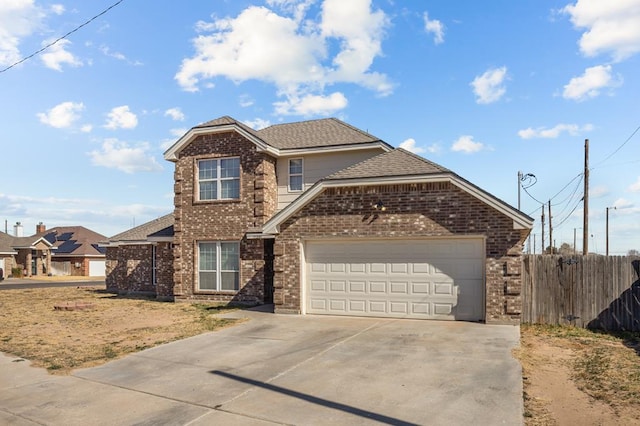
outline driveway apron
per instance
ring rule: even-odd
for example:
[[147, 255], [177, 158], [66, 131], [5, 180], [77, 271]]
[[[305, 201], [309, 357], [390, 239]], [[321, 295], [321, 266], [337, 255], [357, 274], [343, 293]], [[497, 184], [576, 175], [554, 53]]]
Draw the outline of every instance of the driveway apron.
[[519, 345], [519, 330], [517, 326], [453, 322], [342, 317], [277, 315], [258, 311], [236, 311], [228, 316], [247, 317], [248, 321], [239, 325], [143, 351], [98, 367], [76, 371], [69, 377], [52, 376], [9, 357], [0, 357], [0, 424], [84, 424], [251, 425], [398, 424], [461, 425], [466, 424], [519, 425], [523, 417], [521, 368], [510, 352]]

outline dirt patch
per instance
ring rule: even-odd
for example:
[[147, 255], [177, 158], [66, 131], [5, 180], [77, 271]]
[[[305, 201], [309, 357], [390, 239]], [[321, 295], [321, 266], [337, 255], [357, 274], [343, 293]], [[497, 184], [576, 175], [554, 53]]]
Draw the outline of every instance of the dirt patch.
[[[35, 366], [45, 367], [54, 374], [67, 374], [71, 369], [95, 366], [133, 352], [214, 330], [233, 324], [237, 320], [218, 318], [216, 314], [224, 311], [225, 307], [203, 304], [198, 305], [160, 302], [144, 297], [121, 297], [90, 287], [72, 288], [49, 288], [22, 290], [0, 290], [0, 351], [31, 360]], [[90, 306], [90, 309], [56, 309], [56, 307]]]
[[640, 425], [640, 358], [634, 347], [635, 335], [616, 336], [570, 327], [521, 326], [521, 346], [517, 355], [523, 366], [525, 409], [525, 422], [526, 426], [551, 425]]

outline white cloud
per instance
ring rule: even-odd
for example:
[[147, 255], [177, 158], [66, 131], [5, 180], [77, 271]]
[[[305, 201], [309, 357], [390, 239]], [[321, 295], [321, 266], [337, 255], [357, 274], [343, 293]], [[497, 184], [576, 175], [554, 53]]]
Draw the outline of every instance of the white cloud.
[[[78, 67], [84, 64], [70, 52], [66, 48], [73, 44], [68, 40], [61, 40], [49, 47], [45, 52], [41, 54], [41, 59], [46, 67], [58, 71], [62, 71], [61, 64], [67, 64], [73, 67]], [[43, 42], [43, 46], [49, 44], [51, 40]]]
[[399, 144], [399, 147], [411, 152], [418, 154], [423, 153], [426, 151], [425, 149], [416, 145], [416, 141], [412, 138], [409, 138]]
[[256, 130], [260, 130], [270, 126], [271, 124], [269, 120], [265, 120], [260, 118], [257, 118], [253, 120], [247, 120], [243, 121], [243, 123]]
[[630, 201], [629, 200], [622, 198], [618, 198], [620, 199], [615, 200], [611, 207], [613, 207], [617, 210], [622, 210], [631, 208], [635, 205]]
[[84, 133], [89, 133], [92, 131], [93, 127], [91, 124], [86, 124], [82, 126], [81, 125], [80, 131]]
[[610, 53], [614, 60], [620, 61], [640, 52], [640, 0], [618, 0], [609, 2], [600, 0], [578, 0], [574, 4], [570, 4], [563, 8], [563, 12], [570, 15], [570, 19], [576, 28], [585, 30], [579, 41], [580, 50], [584, 55], [592, 57], [604, 53]]
[[115, 51], [112, 51], [108, 46], [102, 45], [99, 49], [105, 56], [110, 57], [116, 59], [120, 61], [123, 61], [131, 65], [138, 66], [143, 65], [143, 63], [139, 61], [133, 61], [128, 59], [123, 53]]
[[307, 94], [301, 97], [295, 95], [289, 96], [286, 101], [276, 102], [274, 104], [276, 113], [282, 115], [299, 115], [308, 116], [316, 114], [321, 115], [330, 115], [339, 110], [343, 109], [347, 106], [348, 102], [345, 96], [338, 91], [327, 96]]
[[466, 154], [474, 153], [486, 149], [485, 145], [483, 143], [474, 141], [473, 136], [467, 135], [463, 135], [458, 138], [452, 145], [451, 150], [455, 152], [462, 152]]
[[38, 113], [37, 116], [43, 124], [46, 124], [55, 128], [70, 128], [80, 117], [79, 113], [85, 109], [84, 104], [80, 102], [78, 103], [68, 101], [59, 104], [50, 109], [45, 113]]
[[185, 120], [185, 116], [183, 112], [182, 112], [180, 108], [171, 108], [167, 110], [166, 110], [164, 114], [165, 116], [169, 116], [170, 117], [175, 121], [183, 121]]
[[174, 78], [185, 91], [197, 91], [211, 79], [223, 77], [238, 83], [248, 80], [258, 80], [273, 84], [279, 97], [285, 99], [274, 104], [282, 114], [325, 114], [339, 106], [343, 109], [347, 104], [346, 99], [340, 101], [337, 94], [325, 95], [325, 86], [338, 83], [352, 83], [368, 88], [381, 95], [389, 95], [393, 88], [386, 75], [371, 70], [374, 59], [382, 55], [381, 43], [389, 20], [381, 10], [372, 10], [371, 0], [324, 0], [321, 15], [306, 16], [311, 1], [269, 0], [268, 5], [282, 9], [283, 13], [279, 14], [268, 8], [252, 6], [245, 9], [235, 18], [216, 19], [212, 22], [199, 22], [196, 29], [202, 33], [192, 41], [196, 51], [194, 56], [184, 59]]
[[179, 137], [181, 137], [188, 132], [189, 129], [185, 128], [173, 128], [175, 129], [170, 129], [170, 133], [174, 136]]
[[589, 190], [589, 194], [591, 198], [601, 198], [611, 193], [608, 187], [603, 185], [598, 185], [600, 186], [591, 187]]
[[595, 128], [592, 124], [588, 124], [581, 126], [574, 124], [566, 124], [562, 123], [550, 128], [539, 127], [537, 128], [529, 128], [518, 131], [518, 135], [523, 139], [544, 138], [558, 138], [562, 132], [566, 132], [573, 136], [579, 135], [581, 133], [591, 131]]
[[597, 97], [600, 93], [602, 89], [617, 87], [622, 84], [621, 76], [616, 79], [612, 78], [611, 72], [612, 70], [611, 65], [600, 65], [587, 68], [582, 76], [572, 78], [568, 84], [564, 86], [563, 95], [564, 99], [570, 99], [580, 101], [590, 98]]
[[476, 77], [470, 84], [473, 88], [473, 92], [477, 97], [476, 102], [479, 104], [489, 104], [497, 101], [506, 93], [506, 89], [504, 86], [505, 79], [507, 78], [507, 69], [504, 65], [503, 67], [490, 69], [481, 75]]
[[105, 139], [100, 150], [95, 150], [88, 153], [94, 165], [110, 168], [114, 168], [127, 173], [142, 172], [152, 172], [162, 170], [156, 159], [148, 154], [149, 147], [149, 143], [141, 143], [136, 146], [131, 146], [127, 143], [116, 139]]
[[8, 66], [20, 60], [22, 55], [19, 49], [21, 39], [30, 35], [40, 27], [45, 14], [39, 7], [35, 5], [33, 0], [13, 0], [9, 1], [0, 1], [0, 65]]
[[434, 42], [436, 45], [444, 42], [444, 32], [445, 28], [441, 21], [435, 19], [431, 20], [429, 19], [428, 12], [424, 12], [423, 16], [425, 24], [425, 29], [427, 33], [432, 33], [434, 37]]
[[108, 118], [107, 122], [104, 127], [114, 130], [119, 128], [126, 129], [132, 129], [136, 127], [138, 122], [137, 117], [134, 113], [130, 112], [129, 107], [125, 105], [113, 108], [108, 114]]
[[640, 192], [640, 177], [638, 177], [637, 181], [631, 185], [629, 186], [628, 190], [631, 192]]
[[62, 15], [65, 11], [66, 10], [64, 5], [60, 4], [54, 4], [50, 6], [50, 9], [54, 14], [58, 15]]
[[240, 96], [239, 101], [239, 105], [242, 107], [248, 107], [253, 105], [254, 104], [254, 100], [253, 99], [250, 95], [246, 94], [244, 94]]

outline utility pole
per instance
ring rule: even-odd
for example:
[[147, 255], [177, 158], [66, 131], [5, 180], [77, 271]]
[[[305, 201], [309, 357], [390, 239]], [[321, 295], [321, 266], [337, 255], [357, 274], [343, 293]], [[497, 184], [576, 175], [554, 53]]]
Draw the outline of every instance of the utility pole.
[[541, 230], [542, 252], [540, 253], [544, 254], [545, 252], [545, 246], [544, 248], [545, 242], [545, 237], [544, 239], [545, 233], [544, 235], [545, 229], [545, 218], [544, 209], [545, 211], [544, 205], [542, 205], [541, 224]]
[[576, 249], [576, 228], [574, 228], [574, 232], [573, 245], [573, 249], [574, 255], [577, 254]]
[[552, 223], [551, 204], [551, 200], [549, 200], [548, 205], [548, 212], [549, 232], [550, 252], [550, 254], [554, 254], [554, 250], [553, 249], [555, 244], [554, 243], [552, 233]]
[[588, 242], [589, 234], [588, 225], [588, 221], [589, 193], [589, 139], [585, 139], [584, 166], [584, 186], [583, 209], [583, 255], [588, 255]]
[[521, 206], [521, 186], [522, 176], [523, 176], [521, 171], [518, 171], [518, 210], [520, 210]]

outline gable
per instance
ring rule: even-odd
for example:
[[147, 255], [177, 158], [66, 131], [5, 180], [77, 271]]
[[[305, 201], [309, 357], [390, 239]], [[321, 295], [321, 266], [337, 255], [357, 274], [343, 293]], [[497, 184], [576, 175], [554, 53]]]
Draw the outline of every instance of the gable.
[[399, 148], [392, 151], [384, 153], [337, 172], [318, 182], [294, 201], [267, 221], [262, 229], [265, 234], [277, 234], [281, 224], [329, 188], [410, 184], [443, 182], [451, 184], [474, 197], [512, 220], [514, 229], [531, 229], [533, 225], [533, 219], [501, 200], [469, 182], [447, 169], [408, 151]]
[[229, 132], [236, 132], [255, 145], [258, 152], [264, 152], [276, 157], [331, 150], [347, 150], [368, 149], [375, 147], [387, 152], [393, 148], [380, 139], [337, 119], [324, 119], [274, 125], [258, 131], [252, 129], [246, 125], [230, 117], [226, 116], [197, 126], [191, 129], [170, 147], [164, 154], [165, 159], [173, 162], [177, 161], [182, 151], [200, 136], [214, 135]]

